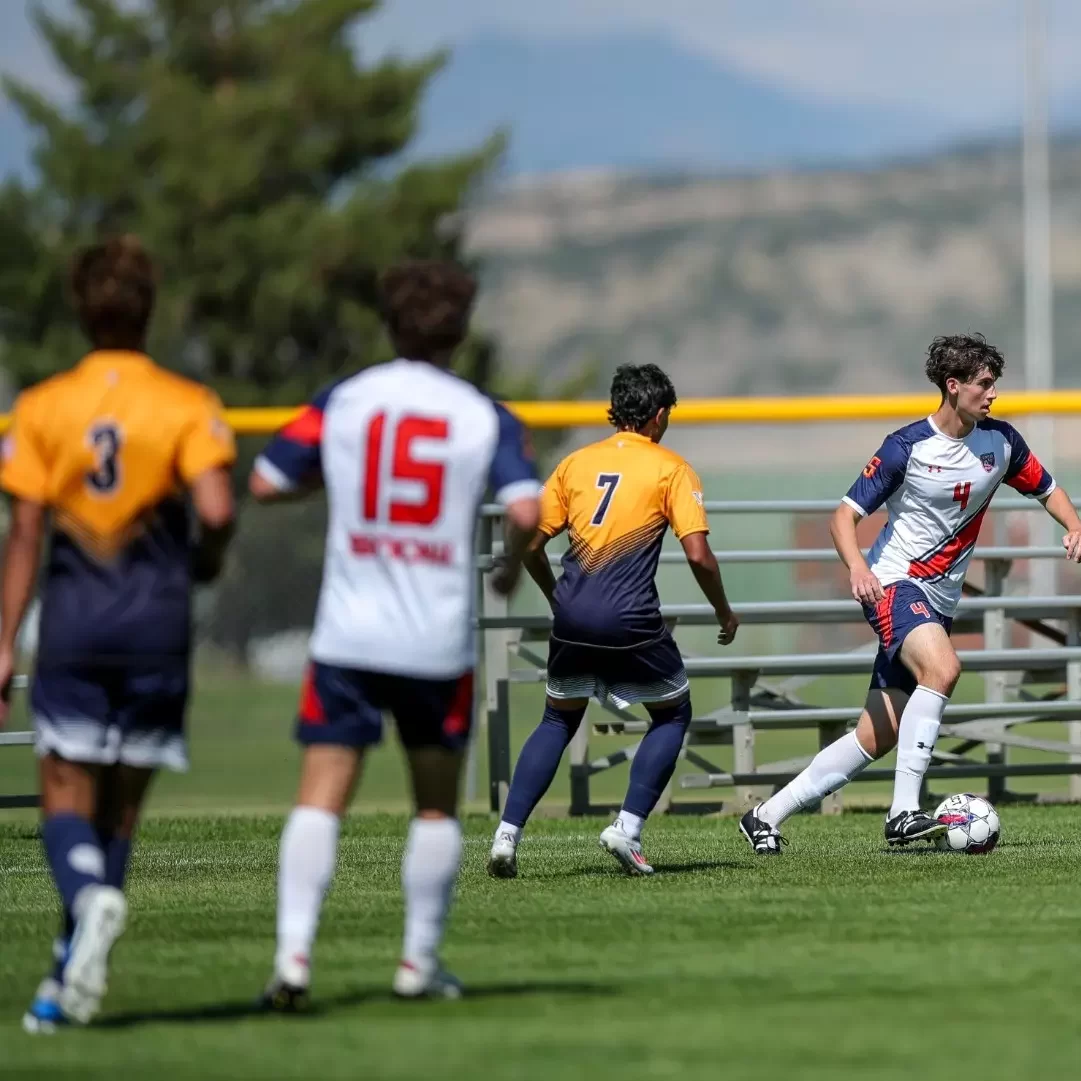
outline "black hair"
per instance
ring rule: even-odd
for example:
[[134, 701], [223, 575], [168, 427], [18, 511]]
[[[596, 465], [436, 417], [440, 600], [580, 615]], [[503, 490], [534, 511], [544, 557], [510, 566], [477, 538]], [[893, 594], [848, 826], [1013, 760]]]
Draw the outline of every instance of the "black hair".
[[677, 403], [675, 388], [667, 375], [655, 364], [633, 365], [626, 364], [618, 367], [613, 377], [610, 394], [609, 422], [619, 430], [639, 431], [651, 421], [661, 409], [674, 407]]
[[461, 266], [451, 261], [417, 260], [394, 265], [384, 272], [379, 283], [379, 301], [380, 311], [398, 355], [408, 359], [426, 360], [437, 354], [456, 349], [467, 335], [469, 319], [477, 288], [476, 280]]
[[1000, 350], [989, 344], [981, 334], [944, 336], [936, 337], [929, 347], [925, 369], [928, 379], [937, 386], [944, 398], [946, 394], [946, 379], [953, 377], [964, 383], [971, 382], [984, 368], [988, 369], [997, 381], [1001, 376], [1005, 366], [1005, 360]]

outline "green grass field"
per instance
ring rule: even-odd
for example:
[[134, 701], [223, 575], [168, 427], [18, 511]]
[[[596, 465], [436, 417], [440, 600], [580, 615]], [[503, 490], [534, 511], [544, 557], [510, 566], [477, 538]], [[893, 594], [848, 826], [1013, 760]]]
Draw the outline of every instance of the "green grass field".
[[399, 945], [401, 910], [397, 880], [405, 818], [375, 814], [349, 820], [315, 958], [316, 1011], [302, 1019], [259, 1016], [250, 1010], [271, 958], [278, 817], [159, 818], [146, 826], [130, 880], [132, 919], [117, 951], [106, 1011], [92, 1027], [47, 1038], [23, 1036], [17, 1020], [43, 970], [56, 919], [55, 902], [33, 829], [0, 824], [0, 906], [4, 923], [0, 968], [0, 1075], [5, 1078], [378, 1079], [453, 1078], [575, 1079], [676, 1078], [926, 1079], [1074, 1077], [1081, 1045], [1076, 1006], [1081, 993], [1081, 887], [1078, 880], [1079, 809], [1005, 808], [1003, 846], [986, 858], [883, 850], [879, 815], [807, 816], [790, 823], [791, 845], [780, 860], [754, 859], [728, 819], [667, 818], [650, 825], [647, 850], [659, 872], [650, 880], [624, 878], [596, 845], [598, 820], [537, 821], [523, 845], [519, 880], [495, 883], [482, 871], [489, 821], [469, 819], [465, 861], [444, 958], [473, 992], [459, 1003], [397, 1004], [386, 993]]

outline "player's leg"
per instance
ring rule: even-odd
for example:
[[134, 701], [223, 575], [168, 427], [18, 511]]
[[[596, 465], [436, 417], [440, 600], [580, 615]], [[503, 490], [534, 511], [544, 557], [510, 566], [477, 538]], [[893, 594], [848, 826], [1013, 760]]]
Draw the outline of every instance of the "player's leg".
[[526, 822], [553, 782], [564, 752], [580, 726], [589, 700], [582, 698], [559, 699], [548, 695], [541, 722], [525, 742], [517, 761], [502, 816], [494, 837], [487, 866], [488, 874], [498, 878], [515, 878], [517, 873], [516, 851]]
[[893, 799], [887, 820], [886, 835], [889, 844], [906, 844], [913, 840], [926, 839], [942, 833], [942, 827], [919, 808], [920, 792], [938, 735], [945, 707], [960, 675], [961, 665], [948, 635], [948, 627], [931, 619], [909, 631], [900, 647], [899, 659], [911, 674], [916, 685], [900, 718]]
[[631, 763], [629, 785], [620, 811], [614, 822], [601, 835], [600, 844], [609, 852], [632, 874], [653, 874], [653, 869], [642, 853], [641, 834], [645, 822], [674, 773], [692, 713], [690, 696], [688, 692], [674, 701], [650, 702], [642, 703], [651, 717], [651, 725], [637, 749]]
[[585, 646], [550, 639], [549, 646], [545, 708], [538, 726], [526, 741], [518, 758], [501, 820], [496, 830], [487, 865], [489, 874], [499, 878], [514, 878], [517, 873], [516, 851], [527, 820], [552, 783], [564, 752], [581, 724], [589, 699], [596, 689], [592, 670], [595, 663], [595, 651]]
[[871, 762], [884, 756], [896, 745], [899, 720], [908, 698], [907, 693], [898, 688], [883, 688], [872, 686], [868, 693], [864, 708], [855, 728], [821, 750], [801, 773], [762, 804], [748, 811], [741, 819], [740, 830], [757, 854], [767, 855], [778, 854], [784, 841], [779, 831], [781, 826], [789, 817], [820, 801], [852, 780]]
[[461, 996], [461, 983], [443, 968], [439, 954], [462, 854], [462, 833], [458, 815], [459, 789], [465, 750], [468, 744], [473, 712], [473, 675], [472, 671], [453, 681], [410, 680], [388, 676], [388, 695], [406, 753], [413, 790], [415, 813], [409, 829], [402, 862], [401, 877], [405, 908], [402, 956], [393, 981], [394, 994], [404, 998], [438, 997], [455, 998]]
[[370, 702], [365, 673], [313, 663], [306, 676], [295, 735], [304, 749], [296, 801], [284, 827], [280, 843], [274, 973], [263, 995], [265, 1007], [290, 1013], [307, 1007], [312, 954], [323, 902], [334, 875], [342, 816], [347, 810], [362, 769], [364, 749], [380, 741], [381, 717], [377, 703]]

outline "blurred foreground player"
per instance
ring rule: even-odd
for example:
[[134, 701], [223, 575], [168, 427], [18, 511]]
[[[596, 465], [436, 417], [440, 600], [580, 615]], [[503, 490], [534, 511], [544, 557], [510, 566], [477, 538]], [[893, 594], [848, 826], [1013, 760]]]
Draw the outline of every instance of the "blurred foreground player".
[[[1001, 353], [979, 336], [938, 337], [930, 346], [925, 371], [943, 396], [936, 412], [889, 435], [849, 490], [830, 522], [832, 539], [850, 574], [850, 585], [880, 643], [865, 706], [855, 729], [819, 752], [806, 769], [772, 798], [745, 814], [739, 827], [757, 854], [778, 854], [783, 840], [778, 829], [788, 817], [848, 783], [870, 763], [897, 747], [894, 794], [885, 825], [885, 840], [892, 847], [935, 838], [947, 829], [919, 808], [920, 793], [946, 706], [962, 670], [949, 636], [970, 558], [992, 497], [1002, 481], [1027, 496], [1037, 498], [1067, 532], [1062, 541], [1068, 560], [1081, 560], [1081, 523], [1070, 499], [1036, 459], [1015, 427], [989, 417], [1005, 362]], [[856, 539], [857, 522], [885, 504], [889, 517], [866, 560]]]
[[[55, 971], [41, 986], [23, 1022], [28, 1031], [47, 1032], [65, 1020], [85, 1023], [96, 1013], [106, 988], [108, 953], [125, 925], [124, 880], [139, 810], [156, 768], [187, 769], [184, 721], [188, 691], [192, 583], [216, 576], [232, 529], [234, 509], [229, 470], [236, 452], [216, 396], [204, 387], [158, 368], [143, 351], [155, 296], [155, 270], [138, 241], [127, 236], [90, 248], [75, 258], [71, 285], [78, 317], [94, 349], [77, 366], [18, 396], [0, 470], [0, 483], [13, 499], [0, 588], [0, 724], [7, 718], [18, 630], [35, 590], [41, 548], [51, 514], [51, 540], [42, 588], [39, 645], [29, 701], [39, 762], [45, 853], [64, 908], [65, 931], [54, 947]], [[188, 496], [201, 532], [193, 543]]]
[[[732, 643], [739, 623], [727, 602], [717, 562], [707, 542], [708, 526], [699, 479], [684, 458], [660, 445], [677, 399], [671, 380], [655, 364], [617, 368], [611, 387], [609, 418], [617, 433], [568, 455], [558, 466], [543, 489], [540, 528], [524, 563], [553, 608], [543, 719], [522, 748], [487, 866], [493, 877], [514, 878], [517, 872], [516, 850], [527, 819], [552, 783], [563, 753], [581, 723], [590, 697], [644, 705], [652, 722], [632, 760], [629, 786], [619, 817], [601, 833], [600, 844], [633, 875], [653, 873], [641, 851], [640, 830], [673, 773], [691, 716], [689, 683], [678, 648], [662, 617], [654, 579], [664, 536], [671, 525], [699, 585], [717, 615], [720, 644]], [[557, 582], [545, 552], [546, 542], [566, 529], [570, 539]]]
[[264, 1000], [269, 1008], [294, 1011], [306, 1005], [312, 949], [323, 898], [334, 874], [340, 820], [349, 804], [367, 748], [380, 742], [383, 711], [393, 714], [408, 761], [416, 809], [401, 865], [406, 918], [403, 952], [392, 986], [400, 997], [457, 996], [461, 987], [440, 965], [438, 953], [463, 844], [457, 814], [460, 768], [471, 728], [474, 654], [472, 618], [474, 535], [477, 512], [488, 487], [504, 507], [509, 526], [507, 560], [492, 582], [505, 595], [513, 589], [520, 571], [522, 554], [537, 525], [539, 488], [525, 430], [509, 412], [447, 369], [466, 333], [476, 285], [466, 271], [451, 263], [419, 262], [389, 269], [379, 285], [382, 315], [399, 359], [361, 371], [323, 393], [273, 440], [255, 465], [250, 484], [254, 497], [267, 501], [325, 486], [329, 510], [324, 572], [296, 732], [304, 751], [298, 796], [281, 838], [276, 963]]

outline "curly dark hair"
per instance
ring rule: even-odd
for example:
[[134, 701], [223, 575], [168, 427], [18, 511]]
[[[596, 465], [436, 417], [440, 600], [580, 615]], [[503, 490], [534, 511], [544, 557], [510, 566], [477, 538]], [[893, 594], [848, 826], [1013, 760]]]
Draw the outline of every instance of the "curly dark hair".
[[988, 369], [997, 381], [1001, 376], [1005, 366], [1005, 358], [999, 349], [989, 344], [981, 334], [944, 336], [936, 337], [929, 347], [925, 369], [928, 379], [937, 386], [944, 398], [946, 394], [946, 379], [953, 377], [965, 383], [974, 380], [981, 370]]
[[152, 259], [137, 236], [125, 235], [108, 239], [77, 252], [71, 264], [69, 284], [73, 305], [80, 323], [95, 349], [143, 349], [156, 295], [157, 275]]
[[466, 338], [470, 316], [477, 289], [477, 281], [461, 266], [451, 261], [419, 260], [400, 263], [386, 270], [379, 281], [379, 305], [381, 315], [395, 349], [400, 356], [409, 359], [431, 360], [437, 354], [451, 352]]
[[609, 422], [619, 430], [640, 431], [661, 409], [674, 407], [677, 403], [675, 388], [667, 375], [655, 364], [634, 365], [626, 364], [618, 367], [613, 376], [610, 394]]

